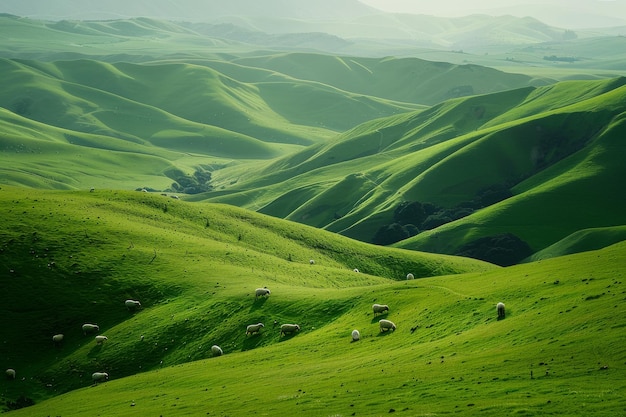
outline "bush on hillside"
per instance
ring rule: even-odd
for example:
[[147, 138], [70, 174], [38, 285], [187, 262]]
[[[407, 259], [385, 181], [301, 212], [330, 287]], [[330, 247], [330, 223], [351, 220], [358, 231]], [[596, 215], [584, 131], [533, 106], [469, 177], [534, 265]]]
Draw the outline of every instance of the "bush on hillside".
[[489, 206], [512, 196], [510, 185], [506, 184], [495, 184], [479, 190], [471, 200], [461, 202], [455, 206], [447, 208], [441, 207], [429, 202], [405, 201], [399, 204], [393, 212], [393, 223], [383, 225], [378, 229], [373, 238], [372, 243], [383, 245], [388, 245], [418, 234], [422, 231], [431, 230], [458, 219], [468, 216], [478, 209]]
[[533, 253], [529, 245], [518, 237], [510, 233], [484, 237], [468, 243], [459, 248], [455, 255], [478, 259], [502, 266], [510, 266], [516, 264], [529, 256]]
[[398, 223], [393, 223], [391, 224], [382, 226], [376, 233], [373, 239], [373, 244], [384, 245], [388, 245], [410, 237], [409, 232], [406, 227]]
[[403, 224], [419, 224], [425, 219], [427, 215], [422, 203], [415, 201], [410, 202], [406, 201], [399, 204], [394, 211], [394, 221]]
[[205, 170], [199, 167], [192, 175], [187, 175], [181, 171], [176, 170], [168, 175], [175, 181], [167, 191], [188, 194], [197, 194], [209, 191], [213, 189], [213, 187], [210, 182], [212, 178], [211, 172]]

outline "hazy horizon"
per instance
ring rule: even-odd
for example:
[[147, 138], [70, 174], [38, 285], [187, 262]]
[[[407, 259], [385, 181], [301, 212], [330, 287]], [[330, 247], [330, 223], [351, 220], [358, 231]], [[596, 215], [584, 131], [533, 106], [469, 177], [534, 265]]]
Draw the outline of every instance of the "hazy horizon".
[[475, 14], [500, 15], [508, 14], [520, 17], [530, 16], [538, 19], [548, 24], [568, 28], [587, 28], [626, 25], [626, 0], [545, 0], [540, 2], [525, 0], [439, 0], [435, 2], [422, 0], [358, 0], [365, 4], [387, 12], [435, 15], [443, 17], [457, 17]]

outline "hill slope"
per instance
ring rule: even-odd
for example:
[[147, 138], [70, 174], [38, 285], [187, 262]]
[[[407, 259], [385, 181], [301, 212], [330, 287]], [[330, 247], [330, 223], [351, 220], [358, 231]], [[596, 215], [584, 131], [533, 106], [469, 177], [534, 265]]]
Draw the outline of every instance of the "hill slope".
[[[253, 414], [261, 409], [271, 413], [379, 415], [394, 410], [401, 414], [446, 413], [461, 409], [470, 415], [535, 414], [616, 414], [626, 407], [623, 396], [624, 349], [624, 243], [598, 251], [503, 269], [469, 260], [371, 246], [317, 230], [230, 207], [185, 203], [143, 193], [103, 192], [36, 192], [2, 187], [0, 205], [5, 222], [0, 257], [9, 296], [2, 305], [2, 337], [2, 366], [16, 368], [19, 379], [0, 381], [3, 400], [13, 402], [21, 395], [37, 400], [36, 406], [13, 412], [17, 414], [94, 415], [106, 410], [107, 415], [150, 414]], [[391, 310], [384, 316], [398, 325], [394, 333], [379, 334], [377, 320], [371, 313], [372, 302], [388, 303]], [[79, 330], [84, 321], [97, 322], [110, 340], [99, 347]], [[299, 322], [302, 331], [294, 336], [280, 337], [272, 322]], [[404, 272], [421, 270], [452, 275], [405, 281]], [[89, 376], [94, 370], [110, 372], [111, 381], [92, 387]], [[267, 325], [260, 335], [245, 336], [245, 324], [262, 321]], [[142, 299], [143, 309], [129, 313], [122, 304], [125, 298]], [[268, 299], [254, 300], [253, 288], [266, 285], [273, 290]], [[499, 300], [507, 303], [507, 318], [496, 321], [494, 304]], [[210, 345], [219, 343], [226, 353], [222, 358], [210, 358]], [[50, 336], [61, 331], [67, 336], [61, 345], [53, 346]], [[361, 330], [362, 341], [350, 343], [351, 329]], [[358, 265], [364, 273], [354, 273], [351, 268]]]
[[[172, 365], [208, 357], [211, 344], [219, 342], [226, 351], [245, 350], [278, 342], [278, 338], [250, 339], [242, 338], [241, 327], [264, 320], [269, 328], [274, 319], [283, 322], [296, 321], [310, 329], [332, 320], [327, 311], [345, 311], [362, 290], [404, 278], [409, 271], [418, 277], [495, 269], [493, 265], [466, 259], [375, 247], [326, 232], [227, 206], [189, 203], [150, 193], [110, 191], [80, 192], [28, 190], [3, 186], [0, 190], [0, 211], [5, 222], [0, 230], [0, 267], [6, 299], [0, 309], [1, 367], [17, 369], [21, 378], [13, 385], [1, 385], [3, 398], [13, 400], [23, 393], [30, 398], [50, 397], [84, 385], [96, 367], [127, 376], [160, 367], [160, 362]], [[82, 335], [81, 324], [94, 321], [111, 341], [104, 346], [94, 346], [93, 338]], [[254, 301], [254, 288], [265, 286], [276, 292], [291, 292], [290, 299], [274, 304], [271, 299]], [[129, 313], [122, 302], [129, 298], [141, 300], [145, 312]], [[55, 347], [50, 337], [58, 332], [66, 335], [62, 345]], [[332, 289], [351, 289], [344, 293]], [[143, 334], [146, 343], [138, 343]], [[352, 272], [356, 266], [362, 273]]]
[[[524, 89], [445, 102], [428, 110], [370, 122], [356, 128], [327, 143], [314, 146], [271, 163], [253, 178], [237, 171], [230, 178], [224, 170], [219, 191], [203, 196], [212, 201], [227, 202], [345, 234], [360, 240], [373, 241], [379, 229], [398, 221], [395, 212], [403, 202], [430, 203], [440, 208], [428, 214], [438, 215], [427, 225], [418, 218], [403, 218], [401, 226], [412, 224], [421, 231], [433, 229], [403, 242], [402, 247], [453, 254], [463, 245], [482, 237], [507, 231], [520, 236], [536, 252], [580, 229], [623, 225], [626, 221], [623, 215], [626, 204], [618, 190], [624, 174], [622, 137], [624, 132], [625, 78], [612, 80], [560, 83], [552, 87]], [[515, 196], [489, 209], [477, 210], [511, 195]], [[435, 221], [450, 222], [456, 216], [466, 217], [441, 227]], [[493, 201], [485, 198], [486, 191], [502, 196]], [[234, 186], [225, 184], [234, 177], [239, 181]], [[566, 219], [561, 215], [565, 210], [570, 214]], [[553, 191], [563, 189], [563, 195]], [[431, 239], [435, 235], [446, 239]]]

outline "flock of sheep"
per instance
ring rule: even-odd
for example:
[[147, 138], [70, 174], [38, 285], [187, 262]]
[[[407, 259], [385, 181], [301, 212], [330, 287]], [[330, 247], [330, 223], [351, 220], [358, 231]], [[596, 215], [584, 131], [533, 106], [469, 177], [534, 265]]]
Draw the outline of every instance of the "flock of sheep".
[[[295, 333], [300, 331], [300, 326], [297, 324], [282, 324], [280, 327], [280, 337]], [[379, 319], [379, 332], [396, 331], [396, 324], [387, 319]], [[246, 330], [246, 336], [250, 335], [259, 334], [261, 329], [265, 327], [263, 322], [247, 325]], [[85, 336], [89, 334], [98, 333], [100, 329], [98, 325], [89, 323], [82, 324], [82, 331]], [[389, 306], [385, 304], [380, 304], [376, 303], [371, 306], [375, 317], [389, 311]], [[92, 375], [92, 381], [96, 384], [102, 381], [108, 380], [109, 376], [108, 372], [94, 372]], [[129, 311], [133, 311], [141, 307], [140, 301], [128, 299], [124, 302], [126, 307]], [[255, 299], [262, 297], [268, 297], [272, 292], [266, 287], [255, 289]], [[499, 321], [505, 317], [505, 304], [499, 301], [496, 306], [497, 317]], [[220, 356], [225, 354], [219, 345], [213, 345], [211, 349], [212, 356]], [[55, 346], [59, 346], [64, 338], [64, 334], [56, 334], [52, 336], [52, 340]], [[97, 334], [94, 339], [97, 345], [101, 345], [108, 340], [108, 336]], [[360, 341], [361, 336], [359, 330], [354, 329], [351, 334], [352, 342]], [[16, 372], [14, 368], [10, 368], [5, 371], [7, 378], [12, 379], [16, 379]], [[407, 281], [414, 279], [414, 275], [410, 273], [406, 276]], [[315, 264], [312, 259], [309, 264]], [[358, 268], [353, 270], [358, 273]]]
[[[97, 324], [84, 323], [81, 328], [85, 336], [99, 332], [100, 328]], [[96, 384], [99, 382], [107, 380], [109, 377], [108, 373], [104, 372], [94, 372], [92, 375], [92, 381]], [[129, 299], [125, 301], [125, 305], [128, 310], [131, 311], [141, 307], [141, 303], [138, 301]], [[52, 336], [52, 341], [55, 347], [59, 347], [64, 339], [64, 334], [59, 333]], [[108, 336], [97, 334], [94, 338], [96, 344], [101, 345], [108, 340]], [[16, 379], [16, 369], [10, 368], [5, 371], [7, 378], [12, 379]]]

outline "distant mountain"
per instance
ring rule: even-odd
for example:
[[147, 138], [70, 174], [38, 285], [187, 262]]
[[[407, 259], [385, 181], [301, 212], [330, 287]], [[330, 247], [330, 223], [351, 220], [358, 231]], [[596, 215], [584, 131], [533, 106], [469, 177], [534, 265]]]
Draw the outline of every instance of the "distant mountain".
[[314, 1], [302, 0], [231, 0], [227, 1], [209, 0], [178, 0], [174, 2], [167, 0], [109, 0], [105, 1], [97, 0], [3, 0], [0, 6], [0, 12], [40, 19], [62, 20], [67, 19], [75, 20], [114, 19], [137, 17], [147, 17], [172, 20], [201, 21], [212, 21], [223, 16], [253, 16], [269, 18], [305, 19], [310, 20], [323, 19], [328, 20], [349, 19], [376, 12], [376, 10], [356, 0], [318, 0]]

